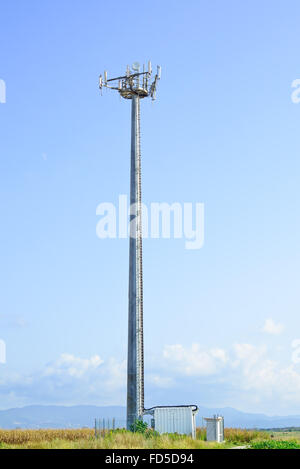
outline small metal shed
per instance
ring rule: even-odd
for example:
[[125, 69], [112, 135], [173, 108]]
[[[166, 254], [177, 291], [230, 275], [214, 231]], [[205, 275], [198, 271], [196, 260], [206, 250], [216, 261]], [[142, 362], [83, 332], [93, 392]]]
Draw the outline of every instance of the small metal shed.
[[212, 418], [205, 418], [207, 431], [207, 441], [215, 441], [220, 443], [224, 441], [224, 417], [219, 416], [215, 416]]
[[153, 427], [156, 431], [162, 434], [165, 433], [174, 433], [191, 435], [194, 439], [196, 436], [196, 420], [195, 416], [198, 411], [198, 407], [194, 405], [187, 405], [185, 406], [162, 406], [154, 407], [145, 411], [145, 414], [152, 415]]

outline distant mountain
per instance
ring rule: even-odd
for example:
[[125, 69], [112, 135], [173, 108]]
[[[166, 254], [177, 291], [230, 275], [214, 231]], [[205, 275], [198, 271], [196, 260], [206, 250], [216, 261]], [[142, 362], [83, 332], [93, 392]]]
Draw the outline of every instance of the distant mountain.
[[[92, 406], [75, 406], [71, 407], [57, 406], [29, 406], [22, 408], [18, 408], [0, 411], [0, 428], [7, 429], [24, 428], [22, 429], [55, 428], [71, 428], [94, 427], [95, 417], [102, 422], [104, 418], [107, 426], [108, 420], [112, 425], [112, 419], [115, 419], [116, 426], [121, 427], [125, 427], [126, 417], [126, 411], [125, 407], [117, 406], [102, 407]], [[210, 409], [203, 407], [199, 407], [199, 411], [197, 415], [197, 425], [201, 425], [203, 417], [210, 417], [216, 414], [224, 416], [226, 427], [245, 428], [273, 428], [300, 427], [300, 415], [281, 417], [270, 417], [263, 414], [257, 414], [245, 413], [232, 408], [220, 408]]]
[[225, 427], [244, 428], [252, 428], [266, 429], [273, 428], [296, 427], [300, 427], [300, 415], [288, 416], [267, 416], [263, 414], [245, 413], [232, 408], [224, 408], [208, 409], [200, 406], [197, 418], [198, 425], [201, 425], [201, 417], [211, 416], [216, 414], [224, 416]]
[[101, 419], [101, 423], [105, 418], [106, 427], [110, 419], [110, 426], [114, 417], [117, 426], [124, 427], [126, 420], [126, 411], [125, 407], [117, 406], [104, 407], [90, 406], [74, 406], [70, 407], [58, 406], [26, 406], [28, 407], [10, 409], [0, 411], [0, 428], [10, 429], [21, 428], [27, 429], [50, 428], [74, 428], [93, 427], [96, 419]]

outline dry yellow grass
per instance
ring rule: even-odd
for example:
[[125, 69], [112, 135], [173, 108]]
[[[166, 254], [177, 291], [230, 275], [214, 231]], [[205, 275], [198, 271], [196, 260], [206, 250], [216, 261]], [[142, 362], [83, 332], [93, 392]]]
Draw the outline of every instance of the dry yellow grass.
[[[239, 429], [233, 428], [225, 428], [224, 437], [227, 442], [238, 443], [248, 443], [254, 440], [258, 439], [262, 439], [266, 440], [270, 439], [270, 435], [268, 432], [256, 430]], [[197, 428], [197, 439], [206, 440], [206, 428]]]
[[270, 439], [270, 434], [265, 432], [253, 431], [227, 428], [225, 431], [226, 444], [209, 443], [205, 441], [206, 433], [205, 429], [197, 429], [197, 438], [194, 440], [190, 437], [178, 435], [146, 435], [128, 432], [124, 430], [109, 431], [102, 433], [101, 437], [96, 439], [94, 435], [94, 430], [90, 429], [58, 430], [0, 430], [0, 448], [49, 449], [155, 449], [219, 449], [232, 446], [234, 444], [242, 444], [250, 442], [257, 439], [264, 440]]
[[194, 440], [189, 437], [177, 435], [166, 435], [145, 437], [143, 434], [128, 432], [124, 430], [108, 431], [102, 434], [100, 438], [95, 439], [93, 430], [89, 429], [83, 429], [81, 430], [0, 430], [0, 447], [16, 449], [20, 448], [25, 449], [106, 449], [198, 449], [221, 448], [224, 446], [214, 443], [209, 443], [198, 439]]
[[230, 441], [234, 443], [248, 443], [254, 440], [261, 439], [267, 440], [271, 438], [269, 433], [264, 431], [254, 430], [235, 429], [233, 428], [226, 428], [224, 434], [225, 432], [225, 439], [226, 441]]
[[90, 439], [94, 437], [94, 431], [90, 429], [86, 429], [72, 430], [67, 429], [65, 430], [0, 430], [0, 443], [9, 444], [21, 444], [28, 443], [41, 442], [45, 441], [50, 442], [56, 440], [64, 440], [69, 441], [86, 440]]

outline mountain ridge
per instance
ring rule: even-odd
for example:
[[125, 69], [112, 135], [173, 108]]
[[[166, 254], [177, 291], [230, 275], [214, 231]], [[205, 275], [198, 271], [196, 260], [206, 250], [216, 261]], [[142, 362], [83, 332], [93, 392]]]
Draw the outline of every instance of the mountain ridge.
[[[115, 419], [115, 426], [124, 427], [126, 423], [126, 408], [122, 406], [96, 406], [92, 405], [62, 406], [51, 405], [47, 406], [32, 405], [23, 407], [4, 410], [0, 410], [0, 428], [5, 429], [13, 429], [17, 428], [28, 429], [63, 428], [77, 428], [88, 427], [92, 428], [96, 419], [102, 423], [105, 419], [105, 425], [112, 425], [112, 419]], [[246, 413], [230, 407], [220, 408], [208, 408], [199, 406], [199, 411], [197, 415], [197, 425], [201, 425], [204, 417], [210, 417], [216, 414], [224, 416], [226, 427], [245, 428], [275, 428], [300, 427], [300, 415], [278, 416], [269, 416], [259, 413]]]

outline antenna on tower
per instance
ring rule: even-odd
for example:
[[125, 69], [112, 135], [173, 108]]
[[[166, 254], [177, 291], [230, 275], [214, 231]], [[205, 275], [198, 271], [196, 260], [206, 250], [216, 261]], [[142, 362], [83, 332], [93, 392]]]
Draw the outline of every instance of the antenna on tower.
[[128, 99], [132, 99], [133, 96], [137, 96], [141, 99], [150, 96], [154, 100], [156, 96], [157, 84], [161, 77], [161, 67], [157, 65], [157, 72], [151, 84], [152, 70], [152, 65], [150, 60], [148, 63], [147, 71], [145, 71], [145, 65], [143, 65], [141, 73], [141, 67], [139, 62], [134, 62], [131, 67], [127, 64], [126, 72], [124, 76], [108, 79], [108, 72], [104, 70], [104, 76], [100, 75], [100, 89], [107, 88], [118, 91], [123, 98]]

